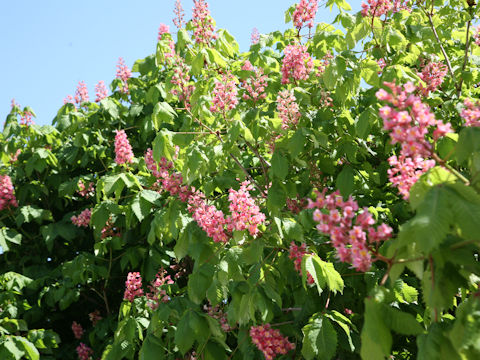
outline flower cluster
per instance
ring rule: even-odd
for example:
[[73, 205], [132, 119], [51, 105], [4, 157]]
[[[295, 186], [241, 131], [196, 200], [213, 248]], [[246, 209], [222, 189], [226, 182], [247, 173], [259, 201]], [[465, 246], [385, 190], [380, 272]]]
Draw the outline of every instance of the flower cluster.
[[208, 44], [212, 39], [216, 39], [217, 35], [215, 33], [214, 21], [210, 15], [210, 11], [208, 9], [208, 5], [205, 0], [194, 0], [194, 7], [192, 11], [192, 23], [194, 31], [194, 36], [196, 43]]
[[480, 46], [480, 25], [474, 28], [474, 30], [473, 37], [474, 41], [477, 46]]
[[250, 330], [250, 336], [253, 342], [256, 346], [263, 354], [266, 360], [272, 360], [278, 355], [283, 354], [287, 354], [291, 350], [295, 349], [295, 344], [291, 343], [287, 338], [282, 335], [278, 329], [272, 329], [269, 323], [264, 325], [251, 327]]
[[309, 200], [309, 208], [315, 208], [313, 216], [314, 220], [319, 223], [316, 227], [320, 232], [330, 236], [332, 246], [336, 249], [339, 260], [345, 262], [352, 263], [353, 267], [359, 271], [365, 272], [370, 268], [372, 261], [370, 250], [372, 245], [388, 239], [392, 236], [392, 228], [383, 223], [374, 229], [375, 220], [366, 207], [361, 213], [357, 213], [359, 208], [357, 202], [350, 197], [346, 202], [338, 191], [325, 196], [325, 189], [323, 193], [317, 192], [317, 198], [315, 202]]
[[390, 10], [393, 14], [402, 10], [412, 11], [408, 4], [409, 0], [367, 0], [367, 3], [362, 2], [361, 6], [363, 7], [361, 12], [363, 16], [379, 17], [383, 15], [387, 15]]
[[318, 0], [300, 0], [295, 9], [293, 13], [293, 22], [295, 27], [299, 30], [306, 24], [309, 28], [312, 28], [314, 24], [314, 19], [316, 15], [318, 7]]
[[73, 322], [71, 327], [74, 334], [74, 337], [77, 339], [81, 339], [81, 338], [83, 335], [84, 331], [81, 325], [74, 321]]
[[133, 162], [134, 155], [126, 134], [124, 130], [117, 130], [115, 138], [115, 152], [116, 156], [115, 159], [116, 163], [120, 165], [120, 164], [131, 163]]
[[220, 112], [224, 113], [229, 110], [232, 110], [238, 104], [238, 100], [237, 95], [238, 90], [236, 86], [236, 78], [230, 73], [222, 76], [222, 81], [215, 80], [215, 87], [213, 91], [213, 103], [210, 109], [213, 112]]
[[14, 190], [12, 182], [10, 176], [6, 175], [0, 175], [0, 211], [5, 209], [9, 207], [9, 206], [18, 207], [18, 204], [14, 194]]
[[435, 166], [435, 161], [423, 159], [422, 157], [416, 157], [412, 158], [401, 155], [398, 158], [394, 155], [387, 159], [391, 167], [387, 172], [391, 183], [396, 186], [399, 192], [405, 200], [409, 200], [409, 193], [410, 189], [420, 177], [424, 173]]
[[75, 102], [77, 105], [81, 105], [84, 103], [89, 101], [89, 97], [88, 92], [86, 85], [84, 81], [80, 81], [82, 82], [79, 82], [76, 90], [74, 100], [75, 98]]
[[264, 214], [260, 212], [260, 208], [256, 205], [254, 200], [250, 195], [249, 191], [253, 189], [253, 187], [249, 181], [242, 182], [239, 190], [230, 189], [228, 198], [230, 202], [229, 207], [231, 214], [227, 219], [227, 230], [231, 232], [235, 230], [238, 231], [248, 230], [251, 236], [256, 236], [258, 232], [258, 226], [264, 222], [266, 218]]
[[260, 39], [260, 35], [258, 30], [255, 26], [252, 30], [251, 37], [251, 44], [256, 44], [258, 43]]
[[444, 78], [447, 73], [447, 66], [440, 62], [430, 62], [422, 68], [421, 72], [417, 74], [425, 83], [427, 85], [420, 84], [420, 90], [424, 96], [428, 96], [430, 92], [436, 91], [442, 83]]
[[215, 319], [219, 322], [221, 327], [223, 331], [227, 332], [232, 330], [232, 329], [228, 324], [227, 317], [225, 313], [221, 308], [219, 304], [214, 307], [210, 305], [204, 305], [203, 309], [207, 312], [209, 316]]
[[127, 276], [127, 281], [126, 279], [125, 286], [124, 299], [130, 301], [128, 302], [133, 302], [136, 297], [144, 296], [143, 295], [142, 284], [142, 280], [141, 276], [139, 272], [129, 272]]
[[282, 73], [282, 84], [286, 84], [290, 83], [290, 78], [292, 78], [296, 81], [301, 80], [307, 80], [310, 72], [312, 71], [314, 66], [312, 58], [308, 52], [306, 46], [298, 44], [293, 45], [289, 45], [285, 48], [284, 53], [285, 55], [283, 59], [281, 71]]
[[293, 90], [284, 90], [278, 93], [277, 100], [277, 110], [282, 121], [282, 129], [288, 129], [296, 126], [301, 116], [297, 102], [296, 104], [296, 99], [294, 95]]
[[78, 183], [78, 188], [77, 193], [81, 196], [87, 198], [88, 198], [93, 195], [95, 189], [94, 188], [94, 183], [92, 182], [89, 183], [87, 188], [81, 179], [80, 179]]
[[297, 214], [302, 210], [306, 208], [308, 204], [307, 200], [305, 199], [301, 199], [287, 198], [286, 201], [286, 205], [287, 207], [292, 213]]
[[88, 314], [89, 318], [92, 323], [93, 326], [97, 326], [95, 325], [99, 322], [98, 321], [102, 320], [102, 316], [100, 314], [99, 310], [96, 310]]
[[83, 343], [79, 343], [81, 344], [76, 348], [76, 350], [78, 357], [79, 360], [89, 360], [91, 355], [93, 355], [93, 350]]
[[173, 20], [174, 25], [179, 29], [183, 26], [185, 22], [184, 23], [183, 17], [184, 19], [184, 11], [180, 0], [176, 0], [175, 2], [175, 6], [174, 11], [175, 17]]
[[[266, 99], [265, 89], [267, 85], [267, 76], [263, 72], [262, 68], [254, 69], [253, 68], [249, 71], [255, 71], [254, 75], [245, 81], [242, 82], [242, 85], [246, 92], [241, 96], [245, 100], [251, 100], [255, 103], [260, 100]], [[242, 69], [247, 70], [243, 68], [247, 67], [247, 61]]]
[[74, 100], [72, 95], [67, 95], [65, 99], [63, 101], [64, 105], [68, 103], [73, 104], [74, 104]]
[[189, 71], [190, 73], [190, 68], [185, 62], [182, 57], [178, 56], [174, 56], [173, 69], [173, 77], [172, 75], [171, 83], [177, 87], [172, 89], [172, 94], [178, 96], [180, 101], [184, 101], [186, 109], [191, 109], [190, 98], [195, 88], [194, 84], [189, 84], [190, 78]]
[[475, 104], [471, 99], [465, 99], [464, 102], [465, 107], [461, 112], [461, 116], [465, 121], [465, 126], [470, 127], [480, 127], [480, 103], [478, 100]]
[[108, 91], [106, 87], [105, 82], [102, 80], [98, 82], [95, 87], [96, 97], [95, 102], [99, 102], [108, 96]]
[[20, 119], [20, 125], [30, 126], [30, 125], [34, 124], [33, 119], [32, 120], [33, 115], [31, 111], [25, 110], [22, 115]]
[[379, 73], [380, 74], [386, 66], [387, 65], [385, 59], [383, 58], [381, 58], [377, 60], [376, 61], [381, 70]]
[[385, 83], [385, 85], [391, 89], [391, 94], [382, 89], [375, 94], [379, 100], [391, 103], [393, 107], [385, 106], [380, 109], [380, 116], [383, 120], [385, 130], [391, 131], [390, 135], [393, 144], [397, 143], [401, 144], [400, 156], [398, 160], [393, 157], [388, 161], [396, 168], [390, 172], [390, 181], [401, 186], [401, 192], [404, 198], [408, 198], [408, 193], [411, 186], [417, 181], [419, 176], [433, 166], [435, 162], [429, 161], [424, 161], [424, 158], [430, 157], [432, 152], [432, 146], [426, 138], [430, 127], [434, 127], [433, 138], [436, 140], [440, 137], [452, 131], [450, 123], [444, 124], [441, 120], [436, 120], [434, 115], [430, 110], [428, 106], [423, 103], [419, 97], [414, 94], [416, 87], [411, 83], [407, 83], [403, 86], [397, 86], [393, 83]]
[[162, 40], [163, 34], [168, 34], [170, 33], [170, 29], [169, 26], [163, 23], [161, 23], [159, 27], [158, 34], [158, 41]]
[[227, 222], [222, 211], [217, 209], [214, 205], [207, 205], [204, 194], [196, 190], [188, 199], [188, 211], [192, 213], [192, 217], [207, 234], [210, 237], [216, 242], [221, 242], [225, 243], [229, 240], [224, 228]]
[[327, 67], [330, 63], [331, 61], [334, 57], [330, 51], [326, 51], [328, 52], [320, 59], [320, 65], [318, 65], [316, 74], [314, 74], [318, 77], [322, 76], [324, 73]]
[[91, 210], [89, 209], [85, 209], [77, 216], [72, 216], [71, 219], [72, 223], [78, 227], [89, 227], [91, 216]]
[[121, 234], [118, 228], [114, 226], [114, 224], [111, 218], [109, 218], [104, 226], [101, 231], [101, 239], [104, 239], [108, 237], [119, 237], [122, 235]]
[[15, 153], [14, 154], [10, 154], [10, 162], [13, 163], [17, 161], [18, 161], [18, 157], [21, 153], [22, 152], [21, 149], [17, 149]]
[[129, 92], [128, 84], [127, 80], [132, 76], [130, 69], [126, 65], [123, 58], [121, 57], [120, 57], [116, 66], [117, 67], [116, 78], [120, 79], [121, 80], [123, 85], [122, 92], [126, 94]]
[[157, 309], [161, 301], [162, 302], [168, 302], [170, 299], [167, 294], [165, 289], [160, 288], [164, 285], [168, 284], [172, 284], [175, 282], [171, 279], [170, 275], [166, 275], [166, 271], [162, 268], [161, 268], [156, 275], [155, 279], [151, 283], [148, 287], [150, 291], [146, 295], [149, 302], [147, 303], [149, 307], [153, 310]]
[[[297, 272], [302, 276], [302, 268], [301, 266], [303, 257], [307, 254], [306, 245], [307, 244], [303, 243], [299, 246], [296, 245], [294, 241], [292, 241], [290, 245], [289, 252], [289, 258], [294, 261], [294, 267]], [[309, 284], [313, 284], [314, 280], [311, 274], [307, 273], [307, 281]]]

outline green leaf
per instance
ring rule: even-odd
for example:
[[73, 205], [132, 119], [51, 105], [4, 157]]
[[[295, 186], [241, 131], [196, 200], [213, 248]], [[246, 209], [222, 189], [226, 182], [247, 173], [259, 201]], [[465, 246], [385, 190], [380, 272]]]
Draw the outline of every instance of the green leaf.
[[289, 164], [287, 158], [278, 150], [274, 152], [274, 153], [271, 160], [271, 166], [270, 171], [272, 175], [277, 177], [282, 180], [284, 180], [288, 174]]
[[480, 150], [480, 128], [476, 127], [465, 127], [460, 132], [459, 137], [456, 148], [456, 154], [459, 165], [463, 163], [474, 153]]
[[365, 306], [364, 325], [361, 334], [361, 351], [360, 351], [362, 359], [367, 360], [383, 360], [390, 355], [390, 352], [392, 344], [392, 337], [389, 329], [384, 321], [384, 311], [383, 304], [376, 302], [375, 298], [371, 297], [365, 299]]
[[10, 248], [9, 243], [20, 245], [22, 239], [22, 235], [17, 232], [16, 230], [4, 227], [0, 229], [0, 245], [2, 249], [3, 252], [7, 252]]
[[113, 100], [109, 97], [108, 97], [101, 100], [100, 103], [101, 108], [102, 108], [114, 119], [118, 119], [119, 117], [119, 112], [118, 107], [114, 100]]
[[192, 334], [192, 330], [190, 326], [191, 311], [187, 310], [183, 315], [179, 321], [175, 333], [175, 343], [178, 347], [183, 356], [192, 347], [195, 340]]
[[302, 331], [304, 335], [302, 350], [302, 354], [306, 360], [314, 359], [329, 360], [336, 354], [337, 340], [337, 333], [328, 319], [323, 315], [317, 313], [311, 317], [308, 324], [303, 327]]
[[354, 172], [353, 168], [349, 165], [345, 165], [342, 170], [338, 175], [336, 182], [336, 187], [340, 190], [341, 194], [345, 197], [353, 193], [354, 187]]
[[332, 263], [328, 263], [323, 261], [316, 255], [308, 254], [303, 257], [302, 262], [302, 279], [305, 286], [307, 279], [307, 274], [310, 274], [313, 278], [317, 287], [319, 294], [323, 293], [323, 288], [327, 285], [331, 291], [335, 293], [338, 291], [342, 293], [343, 291], [344, 284], [343, 280], [340, 275], [335, 269]]
[[160, 102], [155, 105], [152, 116], [154, 121], [155, 129], [158, 131], [162, 123], [166, 123], [173, 124], [174, 122], [174, 118], [176, 117], [176, 113], [174, 109], [166, 102]]
[[163, 156], [168, 160], [172, 160], [175, 153], [175, 149], [172, 142], [171, 132], [163, 128], [157, 135], [153, 143], [153, 156], [156, 161], [160, 161]]
[[189, 276], [188, 285], [187, 283], [189, 297], [194, 303], [200, 304], [205, 298], [207, 289], [210, 287], [214, 273], [214, 269], [212, 265], [207, 263], [203, 264], [195, 271]]
[[150, 333], [146, 337], [140, 349], [139, 358], [141, 360], [145, 360], [156, 359], [160, 360], [165, 359], [165, 354], [166, 350], [161, 340], [161, 339]]
[[355, 124], [356, 133], [359, 138], [366, 139], [367, 137], [370, 133], [371, 123], [371, 119], [375, 118], [374, 110], [370, 107], [369, 108], [363, 111], [359, 117]]
[[386, 305], [384, 305], [385, 311], [385, 321], [389, 328], [397, 333], [405, 335], [418, 335], [422, 333], [423, 329], [412, 314], [406, 313], [399, 310]]
[[362, 63], [362, 76], [367, 84], [372, 85], [370, 86], [378, 87], [379, 85], [379, 78], [378, 74], [381, 70], [378, 64], [375, 60], [367, 60]]
[[356, 330], [355, 326], [347, 317], [335, 310], [331, 310], [326, 313], [323, 315], [338, 324], [344, 331], [347, 337], [350, 348], [352, 352], [356, 349], [354, 345], [351, 337], [351, 333], [350, 329]]

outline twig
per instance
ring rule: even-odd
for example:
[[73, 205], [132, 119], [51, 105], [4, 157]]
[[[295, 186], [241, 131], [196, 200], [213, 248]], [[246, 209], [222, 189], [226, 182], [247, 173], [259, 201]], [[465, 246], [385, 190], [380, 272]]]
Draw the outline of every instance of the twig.
[[[468, 59], [468, 52], [470, 45], [470, 39], [469, 35], [471, 23], [470, 19], [467, 24], [465, 47], [464, 59], [462, 67], [462, 74], [464, 70], [465, 70]], [[462, 89], [463, 81], [463, 77], [461, 77], [459, 82], [457, 86], [457, 97], [460, 98]]]
[[447, 64], [447, 66], [452, 77], [454, 82], [456, 82], [456, 78], [448, 56], [440, 40], [433, 22], [432, 15], [431, 13], [426, 13], [433, 32], [436, 39], [440, 47], [442, 53], [444, 57]]

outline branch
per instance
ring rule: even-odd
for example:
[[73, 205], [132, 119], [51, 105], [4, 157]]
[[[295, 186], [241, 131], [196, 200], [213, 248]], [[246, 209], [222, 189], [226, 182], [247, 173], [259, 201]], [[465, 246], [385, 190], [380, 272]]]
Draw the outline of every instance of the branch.
[[[470, 47], [470, 42], [471, 38], [469, 36], [470, 28], [471, 24], [471, 20], [469, 20], [467, 24], [465, 47], [464, 59], [462, 67], [462, 74], [464, 70], [465, 70], [468, 59], [468, 51]], [[457, 97], [460, 98], [461, 94], [462, 87], [463, 81], [463, 77], [461, 77], [459, 82], [457, 86]]]
[[435, 37], [439, 45], [448, 67], [450, 73], [454, 81], [455, 82], [456, 82], [456, 78], [448, 56], [440, 40], [433, 22], [431, 13], [427, 13], [428, 19]]

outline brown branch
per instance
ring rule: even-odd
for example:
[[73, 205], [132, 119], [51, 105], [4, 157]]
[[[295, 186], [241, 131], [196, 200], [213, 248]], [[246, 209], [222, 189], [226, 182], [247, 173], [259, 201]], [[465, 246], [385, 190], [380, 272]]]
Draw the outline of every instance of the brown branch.
[[[468, 59], [468, 52], [470, 45], [470, 39], [469, 35], [471, 23], [470, 19], [467, 24], [465, 47], [464, 60], [462, 66], [462, 74], [464, 70], [465, 70]], [[462, 89], [463, 81], [463, 77], [461, 77], [459, 82], [457, 86], [457, 97], [460, 98]]]
[[433, 22], [432, 15], [431, 13], [426, 13], [429, 20], [429, 22], [435, 37], [440, 47], [442, 53], [444, 57], [447, 64], [447, 66], [452, 77], [454, 82], [456, 82], [456, 78], [454, 72], [448, 56], [437, 33], [436, 29]]

